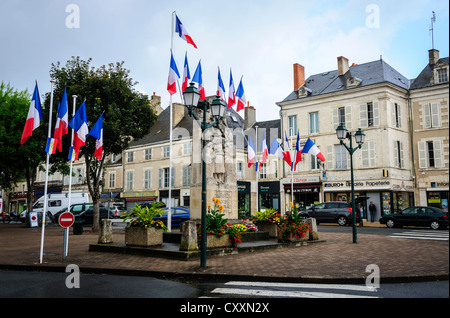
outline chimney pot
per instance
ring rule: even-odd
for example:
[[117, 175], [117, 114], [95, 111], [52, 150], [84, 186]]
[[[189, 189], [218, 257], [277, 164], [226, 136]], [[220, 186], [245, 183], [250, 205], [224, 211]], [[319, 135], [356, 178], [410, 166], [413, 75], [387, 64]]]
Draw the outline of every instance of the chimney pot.
[[305, 82], [305, 70], [303, 66], [297, 63], [293, 65], [294, 73], [294, 90], [296, 90], [303, 86]]

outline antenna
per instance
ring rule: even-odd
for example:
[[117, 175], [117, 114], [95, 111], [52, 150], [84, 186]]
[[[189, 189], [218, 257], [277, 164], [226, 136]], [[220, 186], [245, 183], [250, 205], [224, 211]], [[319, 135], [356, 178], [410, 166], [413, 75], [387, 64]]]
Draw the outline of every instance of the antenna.
[[428, 31], [431, 31], [432, 37], [432, 49], [434, 49], [434, 27], [433, 25], [436, 20], [436, 16], [434, 11], [432, 11], [431, 24], [431, 29]]

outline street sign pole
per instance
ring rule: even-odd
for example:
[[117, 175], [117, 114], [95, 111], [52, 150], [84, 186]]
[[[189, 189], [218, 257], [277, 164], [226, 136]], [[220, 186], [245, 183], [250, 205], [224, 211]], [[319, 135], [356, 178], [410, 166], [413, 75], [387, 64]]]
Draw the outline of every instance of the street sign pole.
[[70, 212], [63, 212], [59, 218], [59, 222], [60, 226], [65, 228], [64, 232], [63, 251], [63, 260], [65, 260], [67, 256], [68, 248], [69, 229], [73, 224], [75, 219], [73, 214]]

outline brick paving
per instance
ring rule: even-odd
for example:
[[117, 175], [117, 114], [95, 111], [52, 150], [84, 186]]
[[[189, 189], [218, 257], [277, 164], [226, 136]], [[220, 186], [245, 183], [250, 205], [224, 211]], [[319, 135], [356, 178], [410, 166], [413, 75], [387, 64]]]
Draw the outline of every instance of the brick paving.
[[[83, 270], [101, 271], [146, 275], [172, 275], [205, 277], [211, 275], [219, 279], [238, 278], [246, 279], [250, 278], [291, 281], [363, 281], [367, 277], [366, 268], [368, 264], [377, 264], [380, 269], [381, 282], [435, 280], [448, 280], [449, 270], [449, 241], [401, 239], [378, 235], [358, 234], [358, 243], [353, 245], [351, 234], [339, 233], [319, 232], [320, 239], [326, 242], [294, 247], [288, 247], [219, 256], [210, 256], [207, 260], [207, 268], [201, 268], [199, 259], [188, 261], [146, 256], [89, 251], [89, 244], [97, 243], [98, 235], [85, 228], [83, 235], [73, 235], [70, 230], [68, 255], [66, 260], [62, 260], [63, 246], [63, 229], [58, 226], [48, 225], [45, 231], [45, 238], [43, 264], [39, 264], [39, 257], [41, 234], [41, 228], [26, 228], [20, 224], [0, 224], [0, 268], [18, 269], [25, 268], [37, 270], [63, 270], [67, 264], [77, 264]], [[124, 242], [124, 230], [113, 229], [113, 238], [115, 242]]]

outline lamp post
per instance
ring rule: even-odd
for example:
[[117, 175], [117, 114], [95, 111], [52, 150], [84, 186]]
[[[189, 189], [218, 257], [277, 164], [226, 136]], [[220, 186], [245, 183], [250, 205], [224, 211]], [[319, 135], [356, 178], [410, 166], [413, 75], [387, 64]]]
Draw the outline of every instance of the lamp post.
[[[353, 160], [353, 154], [356, 150], [361, 148], [362, 144], [364, 143], [365, 135], [363, 131], [359, 127], [358, 131], [353, 134], [349, 132], [342, 122], [336, 129], [337, 138], [340, 140], [340, 144], [343, 145], [350, 154], [351, 176], [351, 183], [352, 203], [353, 225], [353, 243], [357, 243], [356, 215], [355, 198], [354, 183]], [[352, 137], [355, 136], [355, 140], [358, 145], [357, 147], [353, 148]], [[343, 142], [346, 138], [350, 140], [350, 146], [348, 146]]]
[[[216, 96], [212, 103], [205, 101], [200, 101], [200, 94], [194, 83], [190, 83], [190, 86], [186, 88], [183, 94], [184, 96], [184, 102], [189, 111], [189, 115], [194, 117], [200, 124], [202, 131], [202, 151], [205, 149], [206, 143], [204, 136], [204, 132], [215, 125], [219, 124], [224, 115], [227, 105], [224, 101], [221, 100], [219, 96]], [[202, 163], [202, 200], [201, 223], [201, 242], [200, 247], [201, 253], [200, 266], [206, 268], [206, 252], [207, 246], [206, 223], [206, 167], [204, 157]], [[211, 108], [211, 112], [216, 121], [209, 124], [207, 124], [207, 108]], [[193, 111], [195, 108], [203, 110], [203, 121], [200, 120]]]

